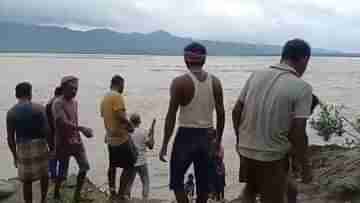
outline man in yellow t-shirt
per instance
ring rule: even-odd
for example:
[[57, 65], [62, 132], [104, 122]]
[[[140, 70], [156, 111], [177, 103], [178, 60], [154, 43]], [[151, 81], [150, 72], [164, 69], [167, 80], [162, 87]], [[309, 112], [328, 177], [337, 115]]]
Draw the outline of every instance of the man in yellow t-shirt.
[[116, 197], [116, 187], [115, 183], [116, 177], [116, 168], [123, 168], [123, 171], [121, 175], [118, 196], [123, 199], [130, 193], [127, 186], [132, 177], [135, 172], [134, 167], [137, 158], [134, 154], [132, 150], [129, 138], [129, 134], [133, 129], [128, 119], [127, 119], [125, 103], [122, 93], [124, 88], [124, 79], [118, 75], [114, 75], [111, 81], [110, 92], [106, 93], [101, 103], [101, 115], [103, 118], [106, 131], [105, 142], [108, 146], [109, 158], [109, 167], [108, 172], [109, 186], [112, 198]]

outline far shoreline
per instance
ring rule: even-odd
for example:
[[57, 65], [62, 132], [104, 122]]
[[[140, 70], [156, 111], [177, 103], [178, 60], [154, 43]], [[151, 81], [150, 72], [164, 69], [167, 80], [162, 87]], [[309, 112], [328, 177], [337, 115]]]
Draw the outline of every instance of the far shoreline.
[[[92, 56], [90, 55], [97, 56], [164, 56], [169, 57], [184, 56], [181, 54], [177, 54], [155, 53], [132, 53], [128, 52], [120, 53], [107, 52], [95, 51], [78, 51], [74, 52], [64, 51], [26, 51], [22, 50], [16, 51], [4, 51], [0, 50], [0, 56], [3, 55], [24, 54], [29, 55], [33, 54], [36, 55], [41, 54], [45, 55], [47, 54], [52, 55], [50, 54], [69, 55], [77, 55]], [[332, 58], [360, 58], [360, 53], [348, 54], [349, 53], [339, 54], [318, 54], [314, 53], [311, 57]], [[278, 54], [259, 54], [251, 55], [253, 54], [233, 55], [225, 55], [209, 54], [208, 57], [227, 57], [231, 58], [236, 57], [280, 57], [280, 55]]]

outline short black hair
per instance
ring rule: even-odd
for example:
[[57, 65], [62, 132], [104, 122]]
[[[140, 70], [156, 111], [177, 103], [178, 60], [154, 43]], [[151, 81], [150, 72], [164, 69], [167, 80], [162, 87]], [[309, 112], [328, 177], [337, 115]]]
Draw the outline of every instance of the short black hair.
[[32, 85], [28, 82], [24, 82], [17, 84], [15, 90], [16, 94], [16, 98], [17, 98], [20, 99], [18, 98], [31, 97], [32, 95]]
[[195, 53], [206, 55], [207, 53], [206, 47], [203, 45], [197, 42], [193, 42], [191, 43], [184, 48], [184, 52], [197, 52]]
[[130, 120], [133, 124], [138, 125], [141, 123], [141, 118], [139, 114], [135, 113], [133, 113], [132, 115], [131, 113]]
[[58, 86], [60, 87], [56, 87], [54, 93], [55, 96], [59, 96], [62, 95], [62, 87]]
[[309, 44], [305, 41], [301, 39], [295, 39], [288, 41], [284, 46], [282, 51], [281, 60], [285, 60], [298, 61], [301, 59], [312, 56], [311, 55], [311, 48]]
[[111, 86], [114, 86], [123, 84], [124, 80], [124, 78], [119, 75], [114, 75], [111, 80]]

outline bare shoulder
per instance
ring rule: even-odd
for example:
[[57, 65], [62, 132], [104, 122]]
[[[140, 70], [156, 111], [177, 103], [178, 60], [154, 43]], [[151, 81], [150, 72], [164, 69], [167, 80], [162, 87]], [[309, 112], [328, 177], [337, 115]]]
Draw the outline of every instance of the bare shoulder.
[[62, 101], [61, 97], [57, 97], [59, 98], [55, 98], [53, 101], [53, 105], [59, 105]]
[[222, 84], [220, 80], [217, 76], [213, 75], [211, 75], [212, 78], [214, 91], [218, 92], [221, 91], [222, 93]]
[[184, 74], [179, 76], [178, 76], [173, 79], [173, 83], [178, 84], [176, 85], [180, 85], [182, 84], [188, 80], [191, 79], [188, 75]]
[[211, 74], [211, 76], [213, 80], [214, 83], [222, 85], [221, 84], [221, 83], [220, 79], [216, 76]]
[[172, 92], [173, 91], [178, 90], [185, 87], [183, 86], [185, 85], [189, 82], [187, 81], [192, 79], [190, 77], [185, 74], [180, 76], [179, 76], [173, 79], [171, 85]]
[[6, 117], [9, 118], [13, 117], [15, 115], [15, 111], [16, 105], [13, 105], [7, 112]]
[[56, 98], [53, 103], [52, 108], [52, 110], [58, 111], [58, 110], [63, 108], [63, 100], [61, 98], [60, 96], [60, 98]]

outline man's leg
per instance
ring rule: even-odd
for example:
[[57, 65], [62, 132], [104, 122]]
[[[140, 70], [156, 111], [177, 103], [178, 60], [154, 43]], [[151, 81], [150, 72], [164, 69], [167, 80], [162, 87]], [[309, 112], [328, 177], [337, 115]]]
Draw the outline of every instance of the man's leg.
[[69, 160], [64, 161], [62, 160], [57, 160], [58, 164], [58, 171], [57, 176], [59, 176], [61, 178], [65, 181], [68, 175], [69, 161]]
[[110, 193], [110, 197], [111, 199], [115, 198], [116, 194], [116, 167], [112, 166], [112, 163], [114, 158], [113, 156], [117, 153], [113, 152], [113, 148], [109, 145], [108, 146], [108, 151], [109, 165], [107, 174], [108, 178], [108, 181]]
[[215, 164], [214, 160], [210, 156], [210, 152], [211, 148], [210, 138], [208, 134], [208, 130], [202, 129], [200, 131], [198, 130], [199, 135], [195, 135], [195, 150], [191, 155], [194, 161], [194, 168], [196, 184], [196, 188], [197, 196], [196, 203], [206, 203], [209, 197], [209, 193], [212, 192], [216, 195], [215, 181], [216, 177], [216, 171]]
[[114, 167], [109, 166], [108, 173], [108, 177], [109, 187], [111, 198], [114, 198], [116, 195], [116, 182], [115, 184], [116, 176], [116, 168]]
[[258, 178], [256, 177], [258, 176], [255, 163], [254, 164], [254, 160], [249, 159], [240, 155], [240, 163], [239, 178], [239, 182], [244, 183], [245, 183], [242, 193], [242, 202], [245, 203], [254, 203], [256, 202], [256, 198], [258, 191], [256, 182]]
[[132, 187], [136, 177], [136, 175], [140, 173], [139, 168], [140, 167], [134, 167], [134, 172], [130, 175], [130, 179], [127, 187], [124, 194], [128, 196], [130, 199], [131, 195]]
[[192, 140], [193, 136], [188, 136], [189, 132], [189, 129], [179, 128], [173, 145], [170, 162], [170, 189], [174, 191], [175, 196], [178, 203], [189, 203], [189, 200], [184, 189], [184, 176], [193, 161], [192, 152], [196, 146]]
[[126, 198], [126, 195], [129, 199], [131, 195], [131, 182], [136, 174], [136, 172], [135, 167], [124, 168], [123, 170], [120, 177], [120, 184], [118, 194], [120, 197], [121, 198]]
[[177, 202], [180, 203], [189, 203], [189, 200], [184, 190], [178, 189], [174, 190], [174, 191], [176, 198]]
[[40, 181], [41, 187], [41, 203], [43, 203], [47, 202], [48, 184], [49, 186], [49, 176], [43, 176]]
[[23, 182], [23, 188], [24, 202], [27, 203], [32, 203], [32, 182], [30, 181], [27, 181]]
[[143, 188], [142, 195], [143, 199], [146, 200], [148, 199], [149, 195], [150, 182], [148, 169], [147, 164], [144, 165], [139, 167], [139, 173], [141, 180]]
[[222, 202], [225, 198], [225, 194], [224, 196], [225, 192], [224, 194], [224, 188], [223, 188], [220, 194], [220, 199]]
[[82, 171], [78, 173], [77, 179], [77, 183], [76, 188], [74, 194], [74, 200], [75, 202], [79, 202], [81, 198], [81, 191], [83, 187], [87, 173], [88, 172]]
[[251, 186], [252, 185], [247, 183], [244, 188], [242, 195], [242, 203], [255, 203], [256, 201], [256, 192], [255, 187]]
[[290, 178], [290, 176], [288, 180], [287, 193], [287, 197], [288, 203], [296, 203], [297, 201], [298, 190], [297, 187], [295, 180]]
[[81, 150], [79, 150], [76, 154], [75, 152], [74, 157], [79, 167], [79, 172], [77, 177], [77, 181], [76, 188], [74, 194], [74, 202], [79, 202], [81, 199], [81, 193], [85, 180], [87, 173], [90, 168], [89, 163], [87, 158], [86, 153], [84, 149]]
[[[62, 184], [64, 180], [64, 178], [59, 175], [56, 177], [54, 193], [54, 197], [55, 199], [59, 199], [61, 198], [60, 195], [60, 189]], [[68, 168], [69, 166], [70, 157], [64, 157], [58, 160], [60, 161], [58, 162], [62, 163], [64, 168]]]
[[52, 157], [49, 161], [49, 170], [50, 178], [53, 180], [55, 180], [57, 176], [57, 159], [53, 158]]
[[287, 180], [288, 176], [287, 159], [275, 161], [270, 162], [266, 162], [260, 165], [261, 169], [259, 169], [261, 172], [259, 182], [258, 182], [260, 189], [261, 203], [273, 203], [275, 202], [280, 203], [284, 203], [286, 195], [288, 182]]

